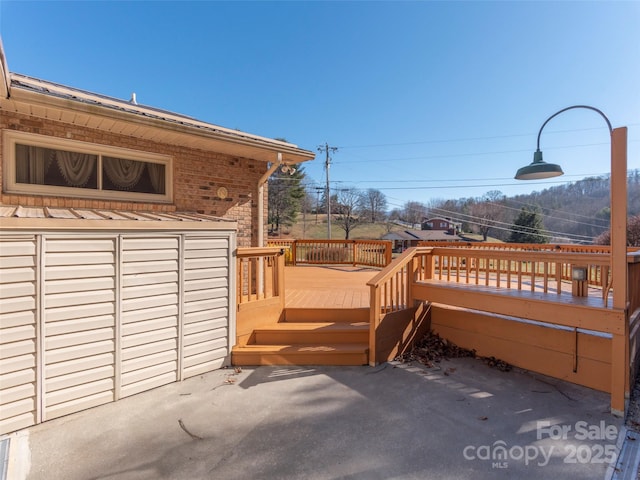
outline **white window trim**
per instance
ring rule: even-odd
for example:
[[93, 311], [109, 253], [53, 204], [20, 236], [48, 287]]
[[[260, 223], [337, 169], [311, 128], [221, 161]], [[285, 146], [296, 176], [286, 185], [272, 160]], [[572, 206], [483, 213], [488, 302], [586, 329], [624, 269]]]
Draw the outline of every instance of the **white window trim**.
[[[5, 193], [47, 196], [58, 196], [116, 201], [156, 202], [169, 203], [173, 200], [173, 172], [171, 156], [145, 152], [120, 147], [116, 147], [36, 134], [3, 130], [3, 163], [2, 167], [3, 189]], [[26, 184], [15, 182], [15, 164], [16, 144], [18, 144], [98, 155], [99, 157], [106, 156], [142, 161], [150, 163], [157, 163], [165, 165], [165, 194], [154, 194], [124, 191], [103, 190], [58, 186]]]

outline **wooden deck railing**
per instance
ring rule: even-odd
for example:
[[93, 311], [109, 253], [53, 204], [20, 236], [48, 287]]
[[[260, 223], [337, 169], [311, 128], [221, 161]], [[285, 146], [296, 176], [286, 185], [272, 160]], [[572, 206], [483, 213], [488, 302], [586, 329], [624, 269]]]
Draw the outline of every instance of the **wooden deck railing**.
[[[370, 280], [367, 284], [370, 288], [370, 315], [369, 360], [371, 365], [391, 359], [396, 355], [402, 353], [403, 348], [409, 346], [407, 339], [418, 334], [417, 319], [421, 313], [416, 314], [412, 290], [412, 286], [417, 279], [422, 278], [426, 275], [430, 264], [429, 257], [432, 249], [428, 248], [413, 247], [408, 249], [392, 261], [385, 269]], [[383, 324], [387, 319], [391, 320], [384, 326]]]
[[283, 293], [283, 272], [278, 269], [278, 261], [282, 254], [282, 249], [275, 247], [267, 247], [263, 248], [237, 248], [237, 297], [239, 305], [278, 296]]
[[576, 267], [586, 268], [586, 281], [588, 286], [599, 287], [604, 299], [608, 293], [610, 257], [608, 253], [577, 253], [550, 251], [532, 251], [499, 249], [453, 248], [436, 247], [432, 249], [432, 279], [511, 289], [547, 292], [554, 291], [559, 295], [565, 290], [571, 292], [573, 288], [572, 281], [572, 270]]
[[313, 240], [309, 239], [289, 240], [277, 240], [273, 239], [268, 241], [269, 246], [282, 247], [288, 249], [285, 255], [286, 265], [319, 264], [325, 265], [330, 264], [361, 266], [386, 267], [391, 261], [392, 251], [392, 242], [377, 240]]
[[[485, 251], [534, 252], [596, 254], [610, 254], [610, 245], [583, 245], [561, 244], [528, 244], [506, 243], [460, 242], [456, 243], [448, 242], [420, 242], [419, 246], [426, 247], [460, 248], [466, 250], [471, 249]], [[588, 264], [587, 279], [589, 286], [607, 287], [610, 281], [609, 270], [608, 266], [597, 264], [592, 265]], [[572, 263], [564, 262], [560, 265], [556, 265], [559, 269], [561, 280], [572, 281]], [[507, 268], [516, 264], [501, 262], [497, 268], [507, 272], [503, 267]], [[640, 251], [640, 247], [628, 247], [628, 253]], [[558, 279], [556, 270], [550, 263], [549, 267], [553, 270], [553, 278]], [[533, 272], [537, 275], [544, 274], [543, 269]], [[488, 268], [494, 268], [492, 263]]]
[[277, 323], [280, 319], [284, 308], [285, 300], [284, 277], [284, 260], [283, 249], [279, 247], [266, 247], [262, 248], [237, 248], [236, 280], [237, 296], [236, 329], [236, 344], [240, 346], [246, 345], [254, 329], [258, 327]]

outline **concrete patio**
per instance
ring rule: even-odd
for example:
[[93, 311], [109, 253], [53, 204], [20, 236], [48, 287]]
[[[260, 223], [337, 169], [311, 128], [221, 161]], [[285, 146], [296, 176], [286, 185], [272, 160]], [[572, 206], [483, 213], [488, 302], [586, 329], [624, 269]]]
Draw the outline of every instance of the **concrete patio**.
[[621, 420], [609, 414], [609, 398], [606, 394], [520, 370], [504, 373], [473, 359], [453, 359], [431, 369], [418, 365], [388, 363], [375, 367], [269, 367], [224, 369], [29, 428], [11, 436], [10, 473], [12, 479], [281, 479], [473, 479], [518, 478], [602, 479], [614, 472], [609, 464], [627, 434]]

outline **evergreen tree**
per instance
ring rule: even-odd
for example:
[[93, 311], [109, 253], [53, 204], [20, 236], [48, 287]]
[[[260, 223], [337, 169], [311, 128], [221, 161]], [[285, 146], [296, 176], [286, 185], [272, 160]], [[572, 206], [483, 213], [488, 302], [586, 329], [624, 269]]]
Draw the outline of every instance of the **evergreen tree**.
[[543, 234], [544, 228], [541, 215], [537, 208], [522, 207], [519, 214], [515, 220], [514, 224], [511, 228], [511, 234], [509, 238], [509, 242], [516, 243], [548, 243], [548, 237]]
[[279, 230], [281, 226], [292, 226], [296, 221], [297, 215], [301, 207], [301, 202], [305, 195], [305, 191], [302, 182], [305, 176], [304, 169], [296, 164], [296, 170], [291, 176], [289, 172], [283, 172], [279, 167], [268, 180], [268, 221], [271, 225], [271, 230], [275, 232]]

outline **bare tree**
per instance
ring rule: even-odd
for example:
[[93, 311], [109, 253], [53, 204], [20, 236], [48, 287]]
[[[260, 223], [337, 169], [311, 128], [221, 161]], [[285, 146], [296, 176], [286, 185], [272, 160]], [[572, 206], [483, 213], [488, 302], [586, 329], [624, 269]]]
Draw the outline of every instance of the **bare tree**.
[[349, 239], [351, 231], [356, 227], [363, 222], [358, 209], [361, 195], [360, 191], [354, 188], [346, 188], [338, 191], [337, 198], [337, 202], [340, 206], [339, 213], [335, 218], [335, 222], [337, 226], [345, 231], [345, 239]]
[[501, 191], [493, 190], [488, 192], [476, 202], [470, 205], [470, 212], [475, 221], [475, 227], [483, 237], [483, 241], [487, 241], [488, 235], [491, 228], [501, 219], [504, 209], [502, 203], [505, 198]]
[[422, 203], [415, 201], [409, 201], [404, 204], [403, 209], [403, 213], [404, 221], [413, 225], [420, 224], [427, 214], [427, 207]]
[[387, 205], [386, 197], [380, 190], [374, 189], [369, 189], [361, 194], [359, 207], [363, 215], [366, 215], [372, 223], [383, 220]]

